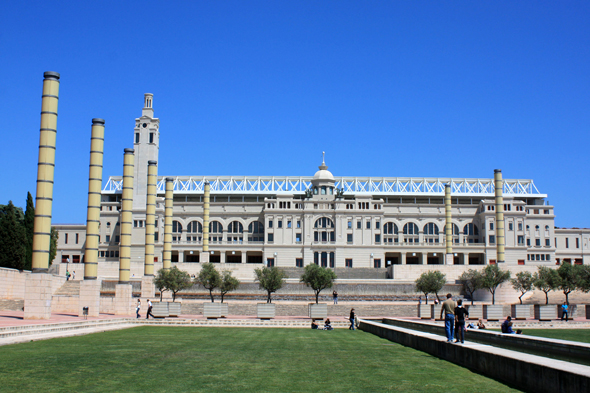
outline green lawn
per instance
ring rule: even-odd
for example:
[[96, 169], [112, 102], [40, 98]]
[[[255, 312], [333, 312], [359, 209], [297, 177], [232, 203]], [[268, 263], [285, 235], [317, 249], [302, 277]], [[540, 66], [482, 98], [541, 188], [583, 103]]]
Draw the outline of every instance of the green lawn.
[[159, 327], [139, 327], [135, 328], [76, 337], [33, 342], [0, 347], [0, 392], [176, 392], [195, 391], [218, 392], [372, 392], [395, 391], [422, 392], [471, 392], [476, 391], [497, 392], [516, 391], [500, 383], [453, 364], [361, 331], [338, 330], [322, 331], [296, 329]]
[[526, 335], [567, 340], [581, 342], [590, 343], [590, 329], [525, 329], [522, 333]]

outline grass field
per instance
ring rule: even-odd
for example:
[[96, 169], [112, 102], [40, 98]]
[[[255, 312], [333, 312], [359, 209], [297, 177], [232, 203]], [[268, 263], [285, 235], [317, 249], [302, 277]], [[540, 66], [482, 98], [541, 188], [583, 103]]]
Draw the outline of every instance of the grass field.
[[536, 336], [548, 338], [552, 338], [589, 343], [590, 343], [590, 329], [525, 329], [524, 334], [532, 336]]
[[380, 392], [393, 391], [424, 392], [505, 392], [514, 390], [498, 382], [429, 355], [385, 340], [365, 332], [344, 330], [325, 331], [294, 329], [158, 327], [139, 327], [84, 336], [34, 342], [0, 347], [0, 392], [169, 392], [201, 391], [214, 392]]

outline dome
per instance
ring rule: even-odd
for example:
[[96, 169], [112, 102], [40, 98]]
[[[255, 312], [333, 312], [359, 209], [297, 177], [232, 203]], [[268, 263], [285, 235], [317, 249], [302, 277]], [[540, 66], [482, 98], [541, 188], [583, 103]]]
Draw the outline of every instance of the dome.
[[335, 182], [333, 174], [329, 171], [327, 170], [328, 166], [325, 165], [324, 152], [323, 153], [323, 159], [322, 163], [323, 164], [318, 167], [319, 169], [315, 174], [312, 181], [314, 183], [323, 181], [332, 182], [333, 184], [334, 180]]

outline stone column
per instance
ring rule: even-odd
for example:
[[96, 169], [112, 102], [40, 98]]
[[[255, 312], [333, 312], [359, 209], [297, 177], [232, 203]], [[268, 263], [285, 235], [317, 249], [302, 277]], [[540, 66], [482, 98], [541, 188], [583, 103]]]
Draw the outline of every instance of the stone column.
[[83, 316], [83, 308], [88, 306], [88, 317], [98, 317], [100, 312], [100, 300], [101, 280], [91, 280], [86, 279], [80, 282], [79, 305], [78, 316]]
[[132, 297], [132, 284], [117, 284], [116, 287], [114, 309], [115, 307], [115, 315], [132, 315], [134, 307]]
[[148, 161], [147, 189], [146, 208], [145, 250], [144, 276], [154, 276], [154, 243], [155, 221], [156, 202], [157, 184], [157, 162], [152, 160]]
[[452, 244], [453, 234], [452, 215], [451, 210], [451, 185], [446, 183], [445, 188], [445, 238], [446, 246], [445, 257], [445, 261], [447, 265], [452, 265], [454, 261], [453, 254]]
[[425, 265], [427, 264], [427, 253], [423, 252], [421, 252], [420, 255], [420, 264]]
[[120, 229], [121, 237], [120, 241], [119, 284], [128, 284], [130, 279], [130, 273], [132, 218], [133, 192], [134, 155], [134, 149], [124, 149], [124, 160], [122, 200], [121, 219]]
[[172, 235], [173, 219], [173, 178], [166, 178], [165, 184], [165, 210], [164, 233], [163, 258], [163, 268], [168, 270], [171, 266]]
[[495, 189], [495, 200], [496, 222], [496, 251], [497, 263], [505, 263], [505, 247], [504, 224], [503, 188], [502, 172], [499, 168], [494, 171]]
[[43, 84], [38, 165], [36, 199], [33, 241], [32, 266], [33, 274], [29, 274], [25, 282], [24, 319], [49, 319], [51, 315], [52, 285], [53, 276], [48, 274], [52, 209], [53, 187], [56, 145], [58, 97], [60, 74], [55, 72], [45, 72]]
[[210, 203], [210, 185], [208, 181], [205, 181], [204, 186], [204, 203], [203, 210], [204, 208], [203, 219], [203, 251], [200, 258], [200, 262], [209, 262], [210, 258], [209, 247], [209, 225]]

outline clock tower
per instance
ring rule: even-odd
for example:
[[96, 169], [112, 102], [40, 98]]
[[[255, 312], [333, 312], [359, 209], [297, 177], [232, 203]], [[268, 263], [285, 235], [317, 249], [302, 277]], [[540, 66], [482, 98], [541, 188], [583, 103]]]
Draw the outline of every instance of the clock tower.
[[135, 158], [134, 175], [135, 183], [133, 191], [133, 211], [145, 211], [146, 205], [148, 165], [148, 161], [157, 161], [159, 152], [159, 118], [154, 118], [153, 101], [153, 94], [147, 92], [144, 96], [144, 106], [142, 110], [142, 116], [135, 119], [134, 140]]

